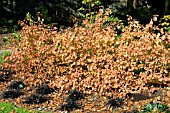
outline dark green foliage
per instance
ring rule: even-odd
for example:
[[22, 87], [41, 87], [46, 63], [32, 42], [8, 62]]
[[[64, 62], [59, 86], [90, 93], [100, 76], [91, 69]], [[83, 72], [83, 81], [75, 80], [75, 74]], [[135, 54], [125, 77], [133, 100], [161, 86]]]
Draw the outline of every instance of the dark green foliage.
[[170, 48], [170, 44], [168, 44], [167, 43], [166, 48]]
[[[20, 27], [18, 24], [18, 20], [17, 19], [12, 17], [13, 16], [8, 17], [4, 17], [4, 15], [1, 15], [1, 12], [0, 10], [0, 16], [1, 16], [0, 21], [0, 27], [1, 25], [0, 30], [0, 35], [2, 33], [13, 32], [21, 28]], [[9, 13], [5, 14], [6, 15]]]
[[119, 35], [115, 37], [117, 38], [115, 39], [119, 40], [121, 37], [121, 35]]
[[25, 84], [21, 81], [15, 81], [11, 82], [11, 83], [8, 87], [8, 89], [14, 89], [19, 90], [24, 88], [25, 86]]
[[74, 101], [70, 99], [70, 100], [67, 101], [67, 104], [62, 105], [60, 109], [62, 111], [66, 110], [67, 111], [69, 112], [75, 110], [76, 109], [80, 109], [80, 106]]
[[55, 91], [53, 90], [55, 89], [50, 88], [48, 85], [44, 85], [40, 86], [37, 90], [36, 88], [36, 93], [41, 94], [49, 94]]
[[167, 110], [169, 107], [166, 105], [159, 103], [150, 103], [146, 105], [145, 105], [141, 111], [143, 112], [141, 113], [146, 113], [155, 112], [159, 112], [157, 111], [162, 112], [163, 112]]
[[69, 90], [69, 95], [67, 99], [66, 100], [67, 104], [62, 105], [60, 109], [60, 110], [64, 111], [65, 110], [69, 112], [74, 110], [77, 109], [81, 109], [82, 108], [80, 104], [78, 104], [78, 100], [84, 99], [84, 95], [78, 91], [76, 90], [71, 90], [70, 92]]
[[84, 98], [83, 94], [76, 90], [73, 90], [69, 92], [69, 97], [68, 95], [67, 101], [69, 102], [70, 99], [74, 101], [76, 101]]
[[7, 91], [2, 94], [3, 98], [13, 98], [11, 99], [17, 98], [22, 95], [24, 94], [24, 93], [17, 90], [10, 90], [8, 91]]
[[[1, 18], [0, 21], [0, 25], [13, 27], [13, 31], [17, 30], [20, 27], [16, 24], [18, 24], [18, 20], [23, 20], [28, 12], [31, 14], [32, 14], [32, 19], [35, 21], [37, 21], [37, 14], [39, 11], [41, 19], [44, 19], [45, 24], [46, 23], [50, 23], [55, 22], [59, 23], [58, 27], [60, 27], [60, 25], [68, 26], [72, 26], [73, 24], [72, 19], [75, 19], [72, 17], [78, 17], [77, 9], [80, 7], [81, 7], [81, 0], [49, 0], [37, 1], [31, 0], [17, 1], [13, 0], [14, 5], [9, 2], [7, 3], [0, 3], [0, 12], [4, 12], [2, 13], [0, 13], [0, 16], [5, 18]], [[3, 30], [2, 33], [4, 32]], [[11, 18], [12, 17], [14, 18]], [[18, 26], [15, 26], [16, 25]]]
[[[104, 6], [104, 12], [107, 8], [111, 9], [112, 14], [114, 17], [118, 17], [121, 19], [126, 20], [126, 14], [131, 15], [139, 20], [143, 23], [145, 23], [149, 22], [153, 14], [151, 13], [155, 11], [155, 8], [157, 12], [162, 14], [163, 12], [162, 8], [164, 3], [161, 4], [161, 6], [157, 5], [153, 2], [151, 2], [147, 0], [142, 0], [138, 1], [136, 10], [134, 10], [133, 4], [133, 0], [118, 0], [120, 1], [114, 0], [90, 0], [92, 1], [84, 0], [44, 0], [40, 1], [30, 0], [24, 0], [20, 1], [16, 0], [7, 1], [3, 0], [3, 2], [0, 2], [0, 16], [4, 18], [0, 18], [0, 25], [3, 26], [3, 30], [7, 28], [7, 30], [0, 31], [1, 32], [8, 32], [8, 31], [12, 32], [21, 28], [20, 27], [17, 23], [18, 23], [18, 20], [23, 20], [28, 12], [33, 15], [33, 21], [37, 20], [37, 13], [39, 12], [41, 17], [45, 23], [58, 23], [57, 27], [60, 28], [64, 28], [69, 26], [73, 26], [73, 24], [77, 22], [81, 23], [82, 20], [86, 18], [90, 20], [90, 22], [94, 22], [94, 18], [95, 18], [100, 6]], [[160, 4], [158, 2], [158, 1], [156, 3]]]
[[127, 10], [126, 0], [118, 0], [120, 1], [116, 0], [112, 0], [104, 1], [106, 0], [101, 0], [102, 4], [106, 7], [104, 8], [110, 8], [113, 14], [116, 15], [125, 15], [128, 13], [126, 12]]
[[170, 67], [169, 68], [168, 66], [167, 71], [170, 72]]
[[34, 94], [29, 97], [25, 99], [25, 103], [28, 104], [39, 104], [44, 102], [48, 100], [48, 98], [44, 96], [36, 94]]
[[134, 72], [134, 78], [138, 78], [138, 76], [141, 72], [145, 72], [145, 69], [143, 68], [138, 68], [140, 69], [135, 69]]
[[120, 107], [122, 107], [123, 103], [123, 99], [117, 98], [113, 99], [109, 99], [107, 103], [104, 105], [107, 106], [112, 107], [114, 109]]

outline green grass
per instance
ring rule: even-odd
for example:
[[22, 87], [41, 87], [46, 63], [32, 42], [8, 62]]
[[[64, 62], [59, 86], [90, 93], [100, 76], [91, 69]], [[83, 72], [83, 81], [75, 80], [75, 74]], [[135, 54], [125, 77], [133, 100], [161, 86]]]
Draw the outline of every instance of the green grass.
[[31, 111], [25, 108], [21, 108], [21, 107], [16, 108], [13, 104], [7, 103], [5, 103], [1, 102], [0, 105], [0, 112], [3, 113], [9, 113], [13, 111], [15, 112], [13, 113], [31, 113]]
[[170, 113], [170, 111], [167, 109], [170, 108], [166, 105], [159, 103], [150, 103], [146, 105], [145, 105], [142, 110], [142, 113], [162, 113], [162, 112], [166, 113]]
[[5, 61], [5, 59], [4, 58], [11, 55], [12, 53], [12, 51], [10, 50], [6, 50], [4, 51], [0, 51], [0, 67]]
[[45, 112], [41, 111], [41, 112], [37, 110], [33, 111], [34, 110], [30, 110], [26, 108], [20, 107], [14, 107], [16, 106], [8, 102], [6, 103], [4, 102], [0, 102], [0, 113], [11, 113], [9, 112], [16, 113], [53, 113], [51, 112]]

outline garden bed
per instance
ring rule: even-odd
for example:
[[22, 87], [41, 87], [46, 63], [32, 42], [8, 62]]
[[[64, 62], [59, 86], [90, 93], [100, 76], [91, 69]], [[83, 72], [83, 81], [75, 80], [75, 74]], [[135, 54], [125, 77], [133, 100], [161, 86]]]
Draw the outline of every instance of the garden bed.
[[[124, 27], [123, 29], [118, 29], [122, 27], [120, 23], [116, 22], [111, 25], [104, 28], [101, 26], [104, 19], [99, 18], [95, 23], [91, 24], [87, 21], [84, 21], [84, 26], [75, 26], [75, 28], [68, 28], [62, 33], [57, 33], [52, 30], [46, 29], [41, 25], [37, 24], [29, 26], [24, 23], [21, 23], [23, 26], [21, 39], [16, 41], [17, 45], [12, 47], [13, 52], [11, 56], [3, 57], [5, 61], [2, 66], [0, 77], [0, 85], [1, 101], [6, 102], [7, 101], [17, 106], [25, 107], [33, 110], [34, 109], [43, 110], [53, 112], [65, 111], [72, 112], [115, 112], [134, 113], [143, 109], [144, 112], [147, 109], [145, 105], [149, 104], [151, 110], [160, 110], [169, 112], [168, 107], [164, 107], [163, 105], [170, 106], [170, 83], [170, 73], [169, 69], [170, 63], [170, 51], [168, 45], [170, 41], [170, 35], [164, 32], [154, 33], [160, 30], [151, 25], [145, 26], [140, 25], [137, 21], [129, 20], [129, 25]], [[154, 106], [161, 106], [161, 110], [157, 108]], [[121, 34], [117, 32], [121, 30]]]

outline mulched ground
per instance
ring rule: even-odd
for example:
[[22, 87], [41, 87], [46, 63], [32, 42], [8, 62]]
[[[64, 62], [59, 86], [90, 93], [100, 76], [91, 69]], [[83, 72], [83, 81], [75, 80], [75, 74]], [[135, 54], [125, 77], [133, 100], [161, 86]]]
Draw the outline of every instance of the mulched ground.
[[[0, 70], [0, 101], [3, 102], [10, 102], [16, 105], [16, 107], [19, 106], [28, 108], [33, 110], [35, 109], [56, 112], [62, 111], [66, 111], [70, 112], [73, 111], [90, 113], [103, 112], [108, 112], [129, 113], [133, 113], [137, 112], [133, 108], [141, 109], [144, 105], [149, 103], [150, 102], [156, 102], [164, 104], [170, 106], [170, 88], [165, 87], [156, 89], [152, 93], [149, 91], [144, 91], [141, 93], [135, 92], [129, 93], [125, 95], [122, 95], [121, 92], [115, 92], [112, 97], [106, 97], [97, 95], [96, 96], [94, 91], [94, 95], [86, 95], [76, 90], [71, 90], [62, 94], [60, 92], [59, 94], [60, 90], [61, 89], [53, 88], [47, 83], [42, 85], [38, 87], [31, 86], [26, 80], [22, 80], [22, 79], [15, 76], [14, 77], [15, 73], [10, 70]], [[8, 43], [6, 43], [2, 40], [4, 36], [7, 37], [12, 35], [10, 34], [4, 34], [0, 35], [0, 44], [2, 45], [0, 49], [8, 49], [12, 46]]]
[[130, 113], [135, 113], [134, 109], [135, 107], [140, 108], [146, 104], [150, 102], [157, 102], [165, 104], [169, 104], [170, 102], [170, 98], [169, 100], [170, 93], [169, 89], [164, 88], [156, 90], [153, 94], [149, 94], [147, 91], [142, 93], [130, 93], [125, 96], [126, 97], [121, 97], [118, 93], [116, 94], [115, 92], [114, 97], [112, 97], [108, 98], [96, 95], [85, 95], [80, 92], [76, 90], [72, 90], [69, 92], [62, 95], [59, 94], [59, 89], [53, 89], [47, 84], [38, 87], [30, 86], [29, 83], [24, 83], [24, 81], [20, 80], [19, 79], [14, 77], [12, 72], [6, 70], [6, 72], [1, 73], [0, 76], [0, 89], [1, 99], [0, 101], [7, 102], [7, 101], [19, 106], [25, 107], [33, 110], [34, 109], [49, 111], [56, 112], [67, 110], [69, 112], [73, 110], [79, 112], [90, 112], [88, 113], [97, 112], [112, 112], [112, 110], [119, 112]]

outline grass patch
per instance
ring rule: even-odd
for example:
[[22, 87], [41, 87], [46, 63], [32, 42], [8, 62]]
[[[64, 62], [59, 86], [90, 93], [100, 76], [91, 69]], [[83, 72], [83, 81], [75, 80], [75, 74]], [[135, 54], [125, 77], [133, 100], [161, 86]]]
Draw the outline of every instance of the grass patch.
[[35, 110], [35, 111], [27, 109], [28, 108], [18, 107], [14, 107], [16, 106], [8, 102], [0, 102], [0, 113], [51, 113], [53, 112], [48, 112]]
[[4, 50], [0, 51], [0, 67], [5, 61], [5, 57], [9, 56], [13, 53], [12, 52], [11, 50], [5, 50], [3, 51]]
[[14, 106], [14, 105], [7, 102], [8, 103], [0, 102], [0, 112], [3, 113], [8, 113], [12, 112], [17, 113], [31, 113], [31, 111], [25, 108], [19, 107], [18, 108]]

